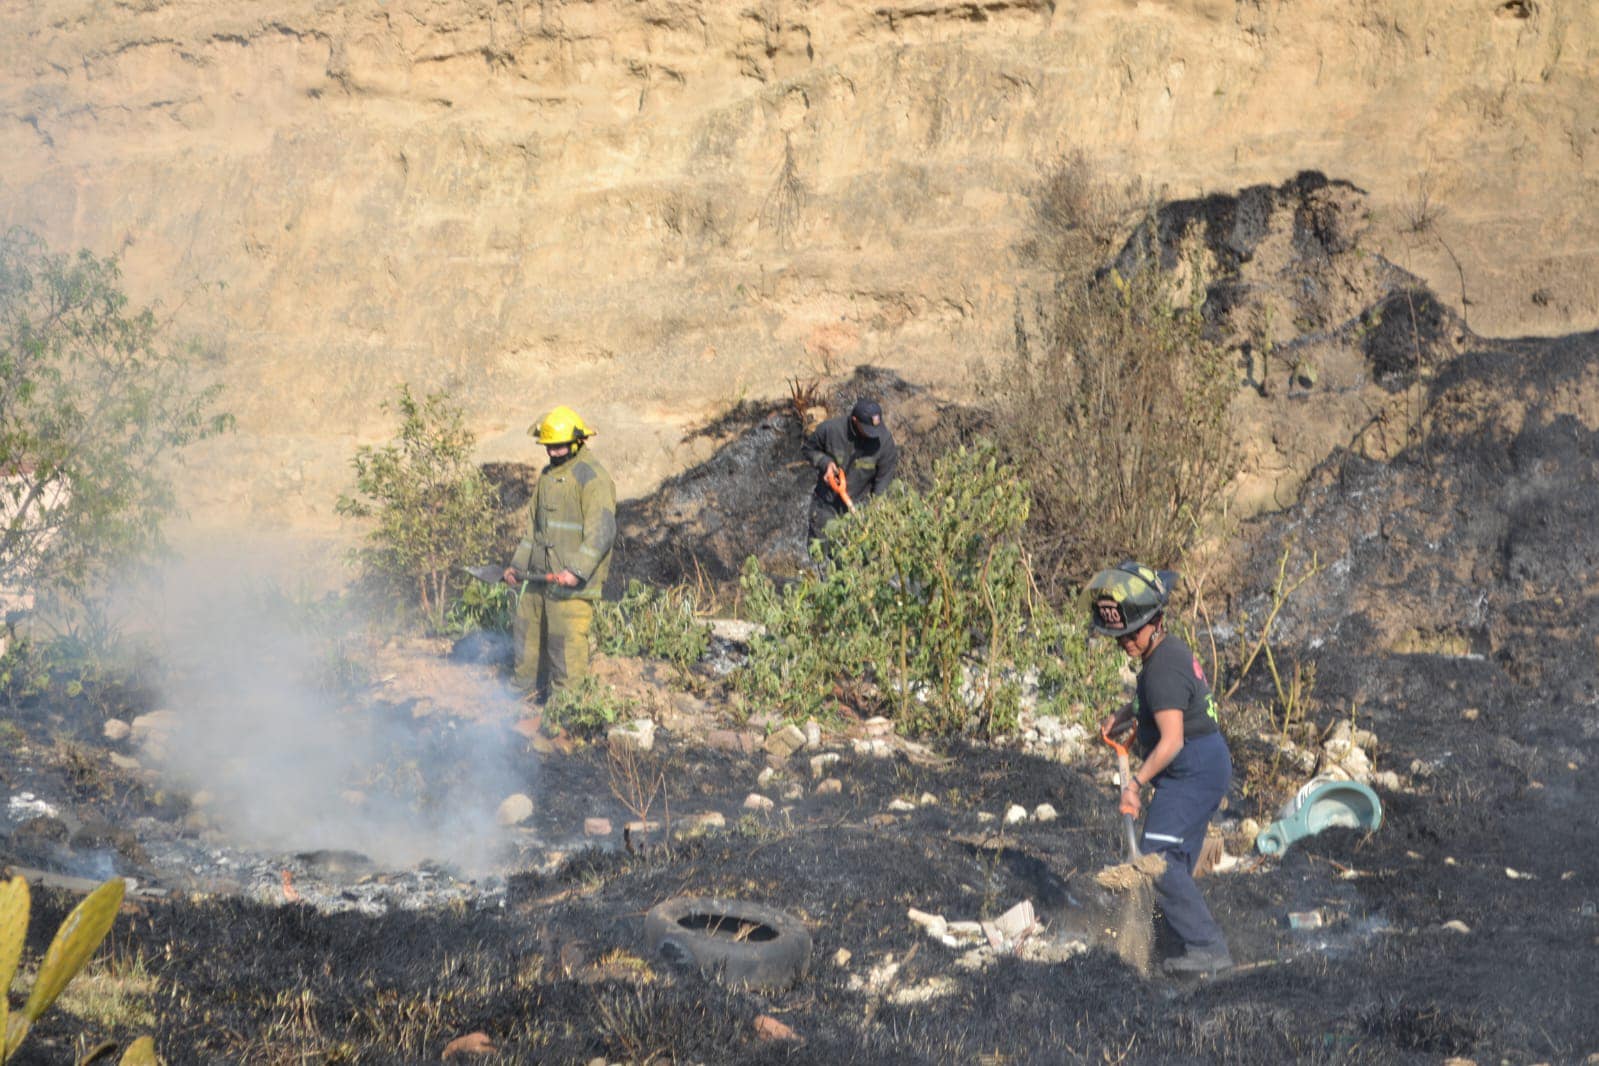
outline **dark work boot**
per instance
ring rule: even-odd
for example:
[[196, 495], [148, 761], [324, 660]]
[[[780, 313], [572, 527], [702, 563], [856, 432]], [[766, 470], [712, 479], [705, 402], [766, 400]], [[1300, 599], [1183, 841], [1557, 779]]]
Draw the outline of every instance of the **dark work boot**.
[[1169, 975], [1206, 975], [1220, 973], [1233, 967], [1233, 961], [1224, 943], [1211, 946], [1188, 946], [1182, 954], [1166, 960], [1161, 968]]

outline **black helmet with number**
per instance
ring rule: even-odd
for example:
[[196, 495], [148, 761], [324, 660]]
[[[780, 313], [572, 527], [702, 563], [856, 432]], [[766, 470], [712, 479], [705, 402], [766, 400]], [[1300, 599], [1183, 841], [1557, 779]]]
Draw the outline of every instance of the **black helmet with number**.
[[1129, 559], [1112, 568], [1101, 571], [1088, 583], [1085, 593], [1089, 608], [1091, 628], [1098, 633], [1118, 638], [1134, 633], [1160, 615], [1169, 601], [1171, 590], [1179, 575], [1172, 571], [1158, 571]]

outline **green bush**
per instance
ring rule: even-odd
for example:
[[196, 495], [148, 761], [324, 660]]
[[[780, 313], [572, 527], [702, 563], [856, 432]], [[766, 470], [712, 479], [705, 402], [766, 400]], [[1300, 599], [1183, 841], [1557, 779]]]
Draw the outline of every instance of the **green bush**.
[[1162, 271], [1153, 221], [1145, 211], [1137, 239], [1121, 257], [1124, 272], [1104, 268], [1115, 233], [1125, 233], [1139, 218], [1136, 188], [1117, 192], [1079, 156], [1055, 167], [1036, 191], [1034, 255], [1056, 278], [1054, 293], [1041, 304], [1038, 324], [1029, 330], [1019, 315], [1016, 352], [994, 372], [979, 376], [978, 390], [998, 413], [1009, 455], [1033, 488], [1028, 540], [1046, 588], [1069, 589], [1116, 557], [1175, 560], [1219, 504], [1235, 464], [1226, 412], [1241, 379], [1229, 353], [1207, 340], [1199, 307], [1204, 295], [1199, 242], [1187, 240], [1175, 272]]
[[1029, 630], [1035, 646], [1044, 650], [1032, 659], [1037, 688], [1035, 712], [1079, 723], [1091, 733], [1096, 731], [1100, 719], [1122, 698], [1121, 668], [1126, 659], [1112, 641], [1092, 640], [1074, 597], [1065, 609], [1046, 616], [1035, 614]]
[[497, 544], [503, 520], [494, 491], [470, 458], [476, 437], [465, 427], [461, 410], [443, 393], [431, 394], [419, 403], [403, 384], [394, 403], [384, 403], [384, 410], [396, 410], [402, 419], [398, 436], [383, 448], [360, 447], [352, 460], [357, 494], [340, 496], [336, 507], [340, 514], [377, 520], [364, 545], [356, 554], [370, 576], [413, 592], [424, 617], [436, 631], [444, 629], [451, 591], [463, 585], [459, 567], [486, 559]]
[[599, 733], [622, 720], [626, 708], [613, 687], [588, 674], [566, 687], [553, 692], [543, 709], [544, 720], [580, 735], [591, 735]]
[[35, 639], [19, 638], [12, 640], [0, 656], [0, 702], [12, 706], [49, 694], [58, 699], [75, 699], [87, 692], [97, 692], [117, 675], [108, 669], [102, 657], [103, 648], [90, 645], [73, 636], [50, 635]]
[[622, 598], [615, 602], [601, 602], [596, 613], [595, 633], [600, 650], [608, 655], [647, 656], [663, 660], [673, 666], [681, 679], [687, 680], [691, 668], [708, 652], [711, 629], [698, 617], [698, 603], [693, 591], [684, 586], [656, 589], [635, 579], [630, 580]]
[[1029, 510], [1028, 488], [999, 459], [997, 446], [984, 441], [938, 460], [926, 492], [898, 485], [895, 491], [830, 526], [830, 556], [820, 573], [778, 589], [750, 559], [741, 578], [748, 615], [766, 629], [752, 641], [749, 662], [734, 678], [745, 699], [796, 718], [824, 712], [838, 698], [894, 717], [908, 734], [1003, 733], [1013, 728], [1026, 680], [1037, 678], [1046, 704], [1099, 704], [1115, 683], [1115, 660], [1085, 651], [1085, 631], [1075, 611], [1061, 617], [1036, 592], [1019, 538]]
[[444, 627], [446, 632], [456, 635], [464, 635], [475, 631], [510, 632], [516, 609], [516, 602], [511, 588], [503, 583], [491, 584], [474, 580], [466, 584], [448, 610]]
[[214, 411], [218, 388], [199, 384], [200, 354], [191, 346], [172, 345], [152, 308], [129, 308], [116, 259], [54, 254], [33, 234], [17, 228], [0, 237], [0, 584], [59, 594], [80, 605], [109, 584], [125, 585], [128, 567], [161, 547], [161, 523], [174, 504], [171, 461], [186, 445], [230, 428], [232, 416]]

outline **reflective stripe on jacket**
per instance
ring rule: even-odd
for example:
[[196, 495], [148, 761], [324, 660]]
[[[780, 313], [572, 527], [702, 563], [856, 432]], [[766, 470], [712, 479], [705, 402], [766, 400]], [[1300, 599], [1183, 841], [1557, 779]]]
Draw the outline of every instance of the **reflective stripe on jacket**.
[[615, 489], [609, 474], [585, 450], [562, 464], [546, 466], [537, 482], [530, 505], [529, 535], [520, 544], [511, 564], [520, 571], [538, 574], [570, 570], [582, 583], [573, 590], [553, 586], [543, 591], [553, 598], [600, 599], [617, 533]]

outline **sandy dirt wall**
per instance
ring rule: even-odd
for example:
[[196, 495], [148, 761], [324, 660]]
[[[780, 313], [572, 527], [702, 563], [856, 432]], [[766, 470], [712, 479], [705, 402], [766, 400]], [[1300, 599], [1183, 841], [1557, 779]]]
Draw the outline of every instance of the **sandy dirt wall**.
[[207, 3], [44, 1], [0, 12], [0, 222], [33, 226], [59, 246], [122, 254], [134, 293], [161, 299], [215, 356], [240, 432], [205, 452], [185, 490], [196, 527], [337, 532], [331, 505], [355, 445], [388, 435], [378, 404], [400, 382], [452, 389], [468, 406], [487, 460], [530, 457], [524, 427], [541, 408], [566, 401], [595, 423], [623, 495], [639, 493], [702, 456], [681, 431], [741, 398], [781, 395], [785, 378], [876, 363], [958, 389], [970, 364], [1009, 345], [1018, 293], [1045, 284], [1014, 252], [1031, 223], [1030, 194], [1042, 167], [1071, 146], [1179, 196], [1225, 191], [1318, 168], [1370, 192], [1374, 248], [1425, 277], [1483, 333], [1558, 333], [1599, 325], [1599, 223], [1587, 209], [1599, 180], [1599, 9], [1569, 0], [1457, 0], [887, 3], [508, 2]]

